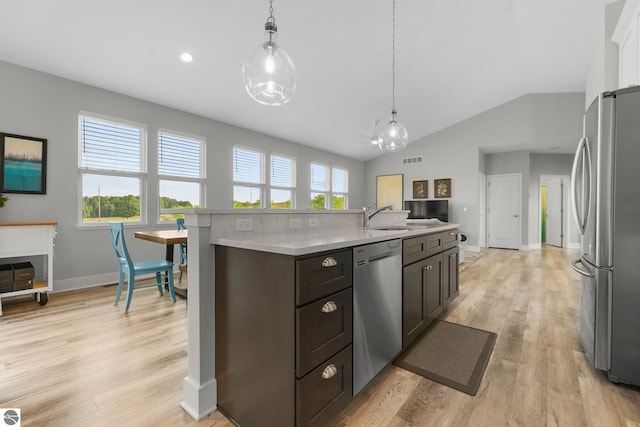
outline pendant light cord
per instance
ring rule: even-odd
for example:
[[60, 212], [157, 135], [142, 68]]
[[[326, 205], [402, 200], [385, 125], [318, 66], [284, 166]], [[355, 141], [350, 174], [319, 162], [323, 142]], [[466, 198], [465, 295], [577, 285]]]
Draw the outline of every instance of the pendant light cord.
[[392, 28], [392, 110], [395, 114], [395, 44], [396, 22], [396, 17], [395, 10], [396, 2], [397, 1], [393, 0], [393, 12], [392, 17], [393, 15]]
[[275, 22], [275, 19], [273, 9], [273, 0], [270, 0], [269, 12], [269, 16], [267, 20], [267, 24], [265, 26], [269, 34], [269, 43], [272, 43], [272, 39], [273, 33], [277, 31], [277, 26]]

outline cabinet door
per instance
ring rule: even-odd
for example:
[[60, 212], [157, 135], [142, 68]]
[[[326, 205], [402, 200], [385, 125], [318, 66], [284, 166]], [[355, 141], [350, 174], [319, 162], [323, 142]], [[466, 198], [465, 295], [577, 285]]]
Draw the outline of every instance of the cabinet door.
[[430, 257], [425, 260], [425, 264], [423, 268], [424, 272], [424, 285], [426, 292], [425, 318], [428, 326], [443, 310], [444, 299], [443, 272], [443, 258], [442, 253], [434, 256]]
[[424, 260], [410, 265], [403, 268], [403, 336], [402, 345], [405, 349], [426, 327], [426, 320], [425, 316], [426, 310], [426, 294], [424, 284], [425, 269], [426, 263]]
[[455, 247], [443, 253], [443, 276], [444, 298], [444, 309], [458, 296], [459, 292], [458, 272], [459, 266], [459, 261], [458, 254], [459, 248]]

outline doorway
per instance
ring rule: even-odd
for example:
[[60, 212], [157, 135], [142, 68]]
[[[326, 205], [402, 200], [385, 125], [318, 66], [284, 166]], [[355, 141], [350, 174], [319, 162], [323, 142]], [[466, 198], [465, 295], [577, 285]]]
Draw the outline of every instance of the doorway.
[[568, 246], [568, 210], [567, 208], [570, 177], [562, 175], [540, 175], [540, 208], [539, 217], [540, 231], [539, 238], [542, 245], [546, 244], [563, 248]]
[[520, 248], [522, 225], [522, 174], [505, 174], [503, 175], [491, 175], [487, 176], [487, 220], [488, 228], [487, 232], [488, 246], [495, 248], [516, 249]]

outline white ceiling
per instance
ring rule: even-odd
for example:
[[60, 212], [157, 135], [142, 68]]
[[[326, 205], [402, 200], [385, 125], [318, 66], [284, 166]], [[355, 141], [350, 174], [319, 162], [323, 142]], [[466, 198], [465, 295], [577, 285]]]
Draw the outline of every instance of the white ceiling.
[[[279, 44], [293, 57], [299, 77], [295, 97], [286, 105], [270, 108], [251, 101], [242, 84], [241, 67], [247, 56], [263, 39], [263, 27], [268, 15], [268, 0], [22, 0], [0, 2], [0, 60], [6, 61], [282, 138], [364, 161], [380, 154], [366, 142], [376, 118], [386, 122], [391, 104], [391, 0], [274, 0], [274, 12], [279, 31]], [[399, 121], [408, 128], [410, 142], [527, 93], [584, 91], [587, 65], [605, 0], [397, 0], [396, 71], [396, 101]], [[186, 50], [195, 57], [191, 64], [182, 63], [178, 56]]]

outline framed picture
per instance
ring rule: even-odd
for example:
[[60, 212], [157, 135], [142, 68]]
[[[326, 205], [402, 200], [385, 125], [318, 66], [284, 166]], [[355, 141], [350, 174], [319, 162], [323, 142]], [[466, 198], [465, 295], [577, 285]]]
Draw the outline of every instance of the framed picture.
[[415, 199], [419, 199], [428, 198], [428, 180], [424, 180], [422, 181], [413, 181], [413, 198]]
[[451, 198], [451, 178], [447, 179], [438, 179], [434, 180], [434, 192], [436, 198]]
[[403, 210], [403, 174], [398, 174], [396, 175], [385, 175], [377, 176], [376, 195], [376, 208], [378, 209], [385, 206], [391, 205], [393, 210]]
[[0, 133], [0, 192], [11, 193], [42, 194], [46, 194], [46, 173], [47, 151], [47, 139]]

